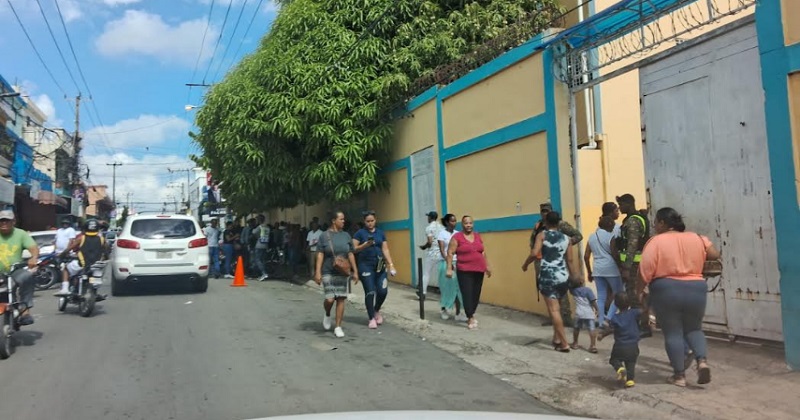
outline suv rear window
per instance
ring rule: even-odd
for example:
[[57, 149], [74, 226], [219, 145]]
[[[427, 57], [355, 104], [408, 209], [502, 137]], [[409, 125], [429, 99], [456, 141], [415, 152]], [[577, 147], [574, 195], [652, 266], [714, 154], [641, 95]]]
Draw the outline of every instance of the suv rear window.
[[194, 236], [197, 232], [193, 221], [184, 219], [140, 219], [132, 222], [130, 232], [132, 236], [144, 239], [177, 239], [186, 238]]

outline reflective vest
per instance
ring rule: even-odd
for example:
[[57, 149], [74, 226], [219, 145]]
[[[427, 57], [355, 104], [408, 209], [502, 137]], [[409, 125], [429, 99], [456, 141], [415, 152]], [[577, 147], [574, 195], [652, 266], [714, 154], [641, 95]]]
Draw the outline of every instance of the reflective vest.
[[[633, 214], [627, 217], [637, 218], [642, 224], [644, 230], [644, 234], [641, 240], [636, 254], [634, 255], [633, 262], [638, 263], [641, 261], [642, 251], [649, 235], [649, 225], [647, 220], [639, 214]], [[628, 239], [626, 234], [626, 230], [623, 229], [620, 236], [620, 262], [626, 262], [628, 258], [626, 250]]]

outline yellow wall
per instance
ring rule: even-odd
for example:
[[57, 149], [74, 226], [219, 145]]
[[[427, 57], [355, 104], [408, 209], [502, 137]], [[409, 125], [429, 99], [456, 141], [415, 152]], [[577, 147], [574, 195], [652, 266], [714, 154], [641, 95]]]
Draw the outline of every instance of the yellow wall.
[[[447, 162], [447, 176], [448, 210], [452, 213], [460, 215], [469, 214], [478, 219], [503, 217], [521, 214], [537, 213], [539, 204], [549, 199], [548, 169], [547, 160], [533, 157], [547, 157], [546, 133], [539, 133], [534, 135], [455, 160]], [[515, 208], [517, 203], [521, 203], [519, 209]]]
[[[582, 226], [581, 231], [586, 239], [596, 230], [598, 220], [602, 212], [602, 204], [607, 201], [604, 196], [603, 189], [602, 150], [579, 150], [578, 154], [580, 173], [580, 190]], [[585, 247], [585, 242], [581, 242], [581, 248]]]
[[800, 1], [796, 0], [781, 0], [785, 45], [792, 45], [800, 42]]
[[394, 138], [392, 154], [392, 160], [395, 161], [410, 155], [415, 152], [437, 143], [437, 137], [436, 100], [431, 100], [415, 110], [409, 115], [403, 118], [396, 120], [394, 131]]
[[402, 231], [386, 231], [387, 241], [389, 244], [391, 253], [397, 274], [394, 278], [390, 277], [391, 280], [398, 283], [411, 285], [411, 270], [416, 268], [411, 264], [410, 247], [410, 234], [408, 230]]
[[800, 197], [800, 72], [793, 73], [788, 76], [789, 103], [792, 134], [792, 141], [794, 158], [795, 172], [795, 182], [798, 192], [798, 197]]
[[544, 98], [543, 69], [541, 54], [537, 54], [516, 64], [501, 72], [443, 101], [442, 106], [442, 113], [444, 124], [444, 145], [450, 146], [540, 114], [545, 110]]
[[408, 195], [407, 170], [403, 168], [392, 172], [387, 175], [390, 186], [390, 190], [386, 192], [371, 193], [368, 199], [368, 203], [371, 209], [375, 211], [380, 220], [386, 222], [391, 221], [404, 220], [408, 218]]
[[525, 311], [540, 313], [545, 313], [546, 309], [543, 301], [537, 301], [537, 293], [533, 266], [530, 267], [528, 272], [522, 272], [521, 268], [522, 264], [529, 254], [528, 244], [530, 235], [530, 231], [513, 231], [509, 232], [492, 232], [482, 234], [489, 261], [493, 270], [492, 277], [484, 280], [481, 298], [482, 302]]

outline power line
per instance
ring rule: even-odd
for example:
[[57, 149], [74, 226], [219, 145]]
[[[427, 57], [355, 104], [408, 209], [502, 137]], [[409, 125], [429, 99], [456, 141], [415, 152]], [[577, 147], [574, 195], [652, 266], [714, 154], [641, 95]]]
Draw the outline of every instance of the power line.
[[71, 70], [57, 41], [48, 19], [47, 18], [42, 7], [40, 0], [35, 0], [38, 6], [42, 16], [45, 22], [50, 35], [56, 47], [58, 53], [62, 61], [65, 66], [70, 77], [78, 92], [81, 90]]
[[[102, 135], [111, 135], [128, 133], [143, 130], [161, 125], [165, 124], [172, 121], [180, 118], [174, 116], [170, 118], [154, 124], [143, 126], [131, 129], [112, 132], [103, 132]], [[101, 135], [99, 134], [87, 134], [90, 135]]]
[[43, 67], [46, 71], [54, 83], [66, 98], [67, 93], [59, 83], [46, 63], [36, 47], [10, 0], [6, 0], [16, 19], [22, 30]]
[[[201, 47], [197, 57], [193, 72], [190, 81], [193, 82], [196, 75], [197, 71], [204, 49], [205, 45], [205, 41], [210, 24], [215, 2], [215, 0], [212, 0], [209, 10], [205, 29], [204, 30], [202, 39], [201, 43]], [[193, 86], [189, 86], [189, 91], [187, 95], [187, 103], [189, 103], [191, 97], [192, 87]]]
[[233, 2], [233, 0], [230, 0], [224, 18], [220, 33], [211, 56], [209, 63], [203, 78], [202, 83], [205, 84], [209, 72], [218, 48], [224, 34], [224, 30], [226, 25]]
[[[54, 0], [61, 24], [63, 29], [73, 58], [75, 62], [80, 76], [85, 88], [86, 88], [90, 101], [92, 98], [92, 94], [89, 86], [85, 78], [79, 61], [77, 57], [69, 34], [67, 29], [63, 15], [61, 11], [60, 6], [58, 0]], [[38, 4], [39, 0], [37, 0]], [[41, 4], [40, 7], [41, 10]]]
[[235, 63], [237, 57], [244, 43], [251, 28], [258, 13], [262, 6], [263, 0], [259, 0], [258, 4], [254, 10], [253, 14], [247, 27], [236, 51], [233, 56], [231, 66]]
[[216, 70], [214, 74], [213, 80], [217, 80], [217, 77], [227, 56], [229, 50], [232, 43], [248, 1], [249, 0], [244, 0], [232, 32], [231, 33], [230, 38], [223, 52], [222, 58], [220, 59]]

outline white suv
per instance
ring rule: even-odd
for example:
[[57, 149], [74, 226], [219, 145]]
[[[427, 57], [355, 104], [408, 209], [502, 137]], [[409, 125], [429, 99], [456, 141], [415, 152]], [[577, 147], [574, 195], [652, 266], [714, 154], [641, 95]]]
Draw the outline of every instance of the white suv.
[[189, 280], [197, 292], [206, 292], [208, 285], [209, 261], [208, 242], [196, 220], [190, 216], [173, 214], [137, 214], [129, 217], [117, 238], [111, 258], [112, 273], [111, 290], [113, 295], [118, 295], [141, 281]]

